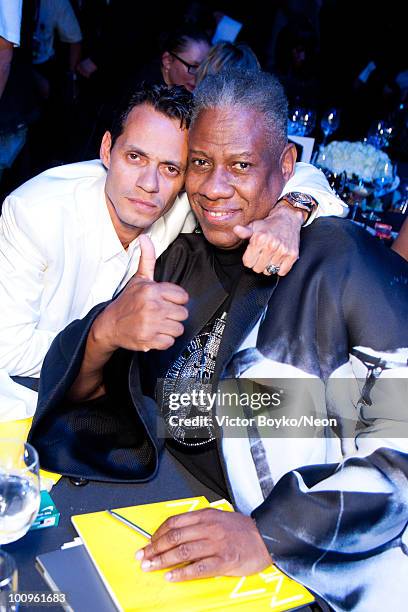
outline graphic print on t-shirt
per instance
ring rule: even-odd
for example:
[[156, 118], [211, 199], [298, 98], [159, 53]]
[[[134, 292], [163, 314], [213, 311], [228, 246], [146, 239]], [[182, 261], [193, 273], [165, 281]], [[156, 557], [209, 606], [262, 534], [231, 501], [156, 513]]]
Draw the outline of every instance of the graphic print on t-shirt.
[[212, 412], [212, 403], [210, 398], [212, 394], [212, 380], [215, 369], [216, 359], [225, 327], [227, 312], [222, 308], [189, 343], [168, 369], [164, 379], [159, 381], [156, 390], [156, 396], [168, 430], [174, 440], [187, 446], [197, 446], [206, 444], [215, 439]]

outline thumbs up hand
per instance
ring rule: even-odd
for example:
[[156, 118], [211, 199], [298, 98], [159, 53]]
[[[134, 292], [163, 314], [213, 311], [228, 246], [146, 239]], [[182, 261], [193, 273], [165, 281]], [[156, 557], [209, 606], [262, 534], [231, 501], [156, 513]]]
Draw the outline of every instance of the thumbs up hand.
[[156, 261], [154, 246], [150, 239], [144, 235], [139, 237], [141, 252], [138, 269], [121, 294], [99, 315], [94, 324], [94, 337], [109, 353], [119, 348], [123, 348], [135, 351], [147, 351], [151, 349], [165, 350], [174, 344], [175, 338], [183, 334], [184, 328], [181, 322], [187, 319], [188, 312], [184, 305], [188, 302], [189, 297], [186, 291], [177, 285], [169, 282], [154, 282], [154, 273]]
[[149, 280], [154, 282], [154, 274], [156, 262], [156, 258], [154, 246], [150, 238], [144, 234], [139, 237], [140, 251], [140, 256], [138, 268], [134, 276], [138, 278]]

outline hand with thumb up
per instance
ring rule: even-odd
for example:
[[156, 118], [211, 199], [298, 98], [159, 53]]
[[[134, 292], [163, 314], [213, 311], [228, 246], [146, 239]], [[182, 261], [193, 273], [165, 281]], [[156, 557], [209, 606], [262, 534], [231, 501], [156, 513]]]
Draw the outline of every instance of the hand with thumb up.
[[188, 318], [188, 312], [184, 305], [188, 302], [189, 296], [184, 289], [172, 283], [166, 282], [155, 282], [154, 275], [156, 260], [154, 246], [150, 239], [144, 235], [139, 237], [141, 252], [138, 269], [118, 298], [111, 303], [99, 316], [94, 323], [94, 336], [106, 351], [112, 352], [118, 348], [123, 348], [135, 351], [147, 351], [151, 349], [165, 350], [174, 344], [175, 338], [183, 334], [184, 328], [181, 322]]

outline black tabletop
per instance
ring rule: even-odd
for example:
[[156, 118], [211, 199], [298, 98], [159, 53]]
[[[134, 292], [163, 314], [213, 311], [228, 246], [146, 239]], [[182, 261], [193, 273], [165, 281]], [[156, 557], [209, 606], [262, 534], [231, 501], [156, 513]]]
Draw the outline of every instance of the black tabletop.
[[[162, 455], [158, 474], [150, 482], [138, 484], [122, 484], [90, 482], [84, 486], [76, 486], [64, 477], [52, 488], [51, 495], [60, 514], [60, 521], [58, 527], [50, 527], [29, 532], [20, 540], [4, 547], [15, 559], [19, 574], [19, 591], [50, 591], [49, 587], [43, 580], [35, 566], [35, 559], [37, 555], [59, 549], [63, 543], [73, 540], [77, 535], [70, 519], [72, 515], [115, 508], [200, 495], [205, 495], [210, 502], [220, 497], [190, 474], [166, 449]], [[21, 606], [21, 611], [32, 610], [38, 612], [42, 610], [50, 612], [62, 609], [60, 607], [50, 606]]]

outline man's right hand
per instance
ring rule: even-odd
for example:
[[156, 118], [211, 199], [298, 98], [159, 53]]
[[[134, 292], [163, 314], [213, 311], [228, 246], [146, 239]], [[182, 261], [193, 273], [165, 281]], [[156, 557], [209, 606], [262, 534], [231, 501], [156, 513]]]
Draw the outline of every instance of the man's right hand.
[[184, 333], [184, 328], [181, 322], [187, 319], [188, 313], [186, 306], [189, 297], [186, 291], [173, 283], [154, 281], [154, 272], [156, 260], [154, 246], [150, 239], [144, 235], [139, 237], [141, 252], [138, 270], [118, 297], [97, 318], [93, 326], [94, 339], [110, 352], [119, 348], [123, 348], [135, 351], [147, 351], [151, 349], [165, 350], [174, 344], [176, 338]]

